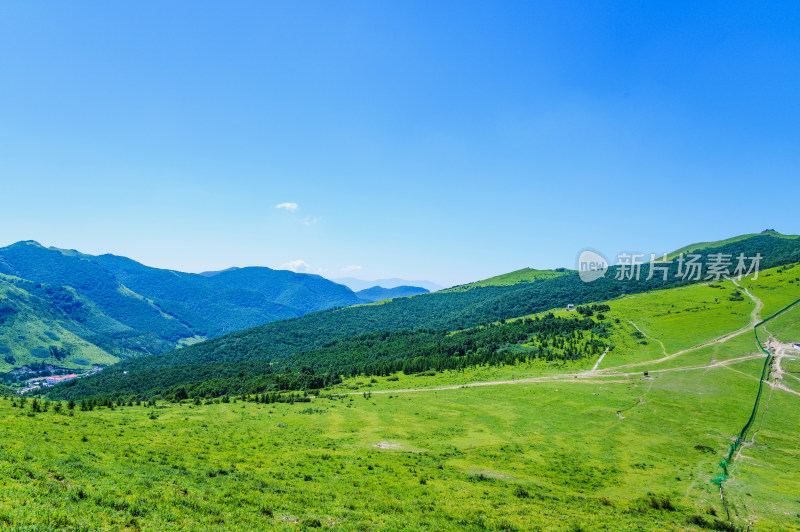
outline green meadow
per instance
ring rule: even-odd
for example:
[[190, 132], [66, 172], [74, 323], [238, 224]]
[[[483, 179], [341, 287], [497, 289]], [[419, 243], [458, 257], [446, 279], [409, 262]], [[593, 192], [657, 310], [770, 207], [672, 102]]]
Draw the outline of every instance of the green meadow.
[[[572, 379], [408, 393], [362, 394], [315, 399], [308, 403], [266, 405], [239, 401], [229, 404], [132, 406], [57, 413], [52, 410], [31, 415], [30, 400], [24, 409], [12, 406], [12, 399], [0, 400], [2, 448], [0, 452], [0, 521], [5, 530], [49, 530], [55, 528], [95, 530], [269, 529], [414, 530], [655, 530], [700, 529], [691, 522], [713, 522], [724, 513], [716, 488], [709, 480], [745, 412], [749, 412], [758, 364], [740, 364], [737, 373], [723, 368], [667, 372], [655, 376], [589, 380]], [[800, 481], [784, 468], [796, 463], [796, 416], [766, 417], [759, 438], [769, 438], [768, 449], [758, 445], [742, 451], [759, 461], [755, 471], [750, 460], [738, 460], [728, 488], [739, 519], [768, 529], [800, 527], [796, 512]], [[791, 398], [781, 397], [769, 406], [774, 411], [792, 410]]]
[[761, 317], [766, 318], [791, 303], [800, 298], [800, 265], [796, 264], [783, 267], [770, 269], [762, 272], [756, 280], [745, 278], [739, 283], [763, 302], [764, 308]]
[[[736, 527], [754, 530], [800, 530], [800, 417], [799, 396], [766, 384], [747, 443], [738, 452], [723, 486], [728, 509], [722, 504], [718, 486], [709, 481], [720, 472], [718, 465], [752, 410], [764, 360], [752, 331], [753, 322], [786, 305], [797, 294], [796, 267], [765, 272], [758, 280], [739, 283], [765, 305], [755, 317], [756, 302], [730, 282], [665, 290], [611, 300], [602, 320], [612, 324], [609, 350], [597, 369], [598, 357], [477, 367], [464, 370], [351, 378], [303, 402], [263, 404], [244, 398], [133, 406], [97, 407], [89, 411], [50, 402], [46, 411], [16, 397], [0, 398], [0, 530], [582, 530], [732, 530]], [[782, 341], [800, 340], [800, 309], [795, 308], [766, 325]], [[785, 359], [784, 371], [800, 371], [797, 359]]]

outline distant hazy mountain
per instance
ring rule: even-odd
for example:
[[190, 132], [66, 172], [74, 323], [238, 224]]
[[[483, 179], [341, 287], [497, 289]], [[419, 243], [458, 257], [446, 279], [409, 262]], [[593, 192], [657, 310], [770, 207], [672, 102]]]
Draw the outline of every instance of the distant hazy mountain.
[[32, 240], [0, 248], [0, 373], [31, 363], [50, 364], [66, 367], [88, 367], [93, 363], [110, 364], [121, 358], [150, 353], [161, 353], [185, 344], [281, 319], [297, 317], [309, 312], [364, 302], [348, 288], [318, 276], [258, 267], [229, 269], [209, 276], [148, 267], [126, 257], [111, 255], [91, 256], [76, 251], [44, 247]]
[[443, 289], [444, 287], [433, 282], [422, 280], [412, 281], [398, 278], [380, 279], [372, 281], [367, 281], [350, 277], [331, 279], [337, 283], [342, 284], [357, 292], [363, 290], [376, 286], [387, 288], [394, 288], [402, 286], [422, 287], [431, 292], [434, 292]]
[[374, 286], [370, 288], [356, 292], [356, 295], [360, 298], [365, 300], [374, 302], [393, 298], [417, 295], [425, 293], [429, 293], [429, 290], [420, 287], [410, 286], [400, 286], [392, 288], [384, 288], [380, 286]]

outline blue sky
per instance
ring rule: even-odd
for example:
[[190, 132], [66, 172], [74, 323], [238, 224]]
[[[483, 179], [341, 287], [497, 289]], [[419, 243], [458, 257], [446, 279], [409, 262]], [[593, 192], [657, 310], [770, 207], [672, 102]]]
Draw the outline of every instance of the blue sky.
[[122, 254], [153, 266], [197, 272], [237, 265], [294, 266], [331, 277], [430, 279], [441, 284], [465, 282], [524, 267], [573, 267], [578, 251], [591, 246], [611, 256], [622, 250], [666, 252], [689, 243], [774, 228], [784, 233], [800, 233], [796, 216], [800, 177], [800, 9], [791, 3], [709, 3], [431, 2], [192, 2], [5, 2], [0, 5], [0, 246], [24, 239], [89, 252]]

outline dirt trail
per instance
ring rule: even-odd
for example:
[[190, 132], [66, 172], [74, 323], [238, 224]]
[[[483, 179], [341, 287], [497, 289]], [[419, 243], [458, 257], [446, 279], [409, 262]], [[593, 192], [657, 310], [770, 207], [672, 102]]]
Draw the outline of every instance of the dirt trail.
[[[723, 343], [735, 337], [752, 330], [759, 321], [759, 313], [763, 308], [763, 304], [760, 299], [754, 296], [745, 288], [738, 284], [735, 280], [731, 279], [733, 283], [745, 293], [756, 304], [750, 315], [750, 322], [744, 327], [735, 331], [691, 347], [663, 357], [659, 359], [628, 364], [605, 369], [599, 371], [606, 372], [619, 368], [638, 367], [664, 362], [693, 351], [716, 344]], [[634, 323], [630, 322], [634, 327], [647, 337], [653, 339], [645, 333]], [[654, 339], [660, 343], [666, 355], [666, 350], [663, 343]]]
[[643, 331], [637, 324], [630, 320], [627, 321], [639, 332], [644, 336], [649, 339], [658, 343], [661, 347], [663, 354], [667, 357], [669, 356], [666, 349], [664, 343], [660, 340], [652, 337]]
[[[453, 390], [463, 388], [515, 384], [523, 384], [549, 382], [576, 382], [621, 383], [630, 382], [631, 377], [643, 377], [640, 371], [623, 373], [618, 370], [664, 362], [707, 346], [725, 342], [735, 337], [752, 330], [759, 321], [759, 315], [764, 306], [761, 300], [753, 295], [731, 278], [733, 283], [755, 302], [755, 306], [750, 315], [750, 323], [743, 328], [689, 348], [667, 355], [664, 344], [659, 340], [650, 337], [631, 321], [632, 325], [646, 336], [661, 344], [665, 356], [659, 359], [611, 367], [597, 370], [600, 363], [608, 352], [607, 348], [591, 370], [578, 373], [573, 373], [518, 379], [478, 382], [430, 387], [389, 390], [369, 390], [370, 394], [390, 394]], [[705, 370], [724, 367], [750, 360], [763, 358], [767, 355], [758, 353], [720, 361], [714, 361], [706, 365], [669, 368], [650, 370], [649, 374], [656, 374], [682, 371]], [[799, 396], [800, 393], [778, 382], [769, 385]], [[780, 369], [780, 360], [788, 355], [784, 347], [777, 364], [779, 376], [788, 375]], [[348, 392], [343, 395], [360, 395], [367, 390], [356, 392]], [[785, 346], [790, 346], [790, 344], [779, 344]]]
[[[562, 382], [567, 383], [571, 382], [618, 383], [629, 383], [631, 377], [644, 378], [641, 372], [617, 373], [601, 375], [597, 373], [587, 372], [563, 374], [510, 380], [475, 382], [460, 384], [418, 388], [408, 388], [392, 390], [364, 390], [356, 392], [348, 392], [342, 395], [360, 395], [366, 392], [373, 394], [387, 394], [420, 392], [453, 390], [463, 388], [515, 384], [524, 384], [550, 382]], [[765, 355], [749, 355], [715, 362], [705, 365], [659, 369], [648, 372], [654, 374], [699, 370], [711, 368], [718, 368], [750, 360], [761, 358]]]
[[609, 351], [610, 348], [606, 348], [605, 350], [599, 358], [596, 363], [590, 371], [592, 372], [596, 371], [602, 361], [606, 355]]

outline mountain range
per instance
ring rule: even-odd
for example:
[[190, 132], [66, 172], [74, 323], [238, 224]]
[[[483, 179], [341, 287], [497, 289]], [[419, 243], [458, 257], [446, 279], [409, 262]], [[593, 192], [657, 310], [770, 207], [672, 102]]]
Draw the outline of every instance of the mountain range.
[[127, 357], [164, 352], [204, 339], [277, 320], [297, 317], [309, 312], [366, 302], [347, 287], [317, 276], [261, 267], [239, 268], [203, 275], [148, 267], [128, 258], [109, 254], [96, 256], [58, 248], [46, 248], [33, 241], [24, 241], [0, 249], [0, 372], [32, 362], [79, 368], [95, 364], [106, 365]]
[[357, 292], [377, 286], [389, 289], [404, 286], [409, 286], [425, 288], [428, 292], [435, 292], [446, 288], [430, 281], [422, 280], [413, 281], [399, 278], [393, 278], [379, 279], [372, 281], [364, 280], [351, 277], [333, 278], [332, 280], [337, 283], [342, 284]]
[[[675, 276], [643, 282], [613, 279], [618, 267], [612, 267], [606, 277], [590, 284], [582, 282], [574, 269], [536, 270], [529, 268], [431, 293], [420, 287], [398, 286], [391, 288], [375, 286], [354, 293], [350, 288], [315, 275], [257, 267], [238, 268], [197, 274], [148, 267], [131, 259], [110, 254], [94, 256], [71, 250], [45, 247], [31, 240], [0, 248], [0, 373], [8, 376], [24, 367], [43, 372], [53, 368], [85, 370], [93, 366], [115, 366], [81, 382], [97, 384], [121, 371], [158, 373], [164, 389], [186, 380], [185, 375], [169, 379], [170, 368], [222, 364], [229, 369], [238, 364], [255, 362], [270, 364], [303, 356], [341, 339], [379, 332], [435, 330], [455, 331], [521, 316], [561, 306], [601, 301], [629, 294], [690, 283]], [[709, 242], [686, 247], [706, 257], [713, 253], [763, 255], [762, 268], [800, 261], [800, 239], [770, 231], [716, 242]], [[154, 388], [149, 384], [138, 391]]]
[[[295, 319], [274, 322], [229, 334], [170, 352], [124, 361], [93, 376], [56, 386], [53, 393], [58, 397], [84, 397], [110, 394], [125, 397], [170, 397], [182, 389], [190, 391], [190, 396], [211, 396], [278, 390], [318, 388], [336, 380], [341, 375], [360, 375], [367, 371], [384, 374], [404, 365], [415, 368], [445, 353], [439, 348], [452, 333], [465, 330], [480, 331], [513, 319], [572, 305], [588, 305], [636, 294], [706, 282], [706, 278], [688, 278], [680, 272], [680, 261], [673, 261], [663, 274], [650, 276], [649, 264], [642, 265], [639, 278], [626, 278], [622, 266], [612, 266], [605, 277], [589, 283], [583, 282], [575, 270], [520, 270], [479, 282], [409, 298], [396, 298], [376, 304], [358, 305], [310, 313]], [[705, 244], [692, 247], [702, 263], [713, 261], [715, 255], [761, 257], [760, 268], [764, 269], [800, 262], [800, 238], [764, 232], [744, 238]], [[492, 357], [492, 350], [484, 353], [467, 344], [448, 356], [470, 356], [479, 363]]]

